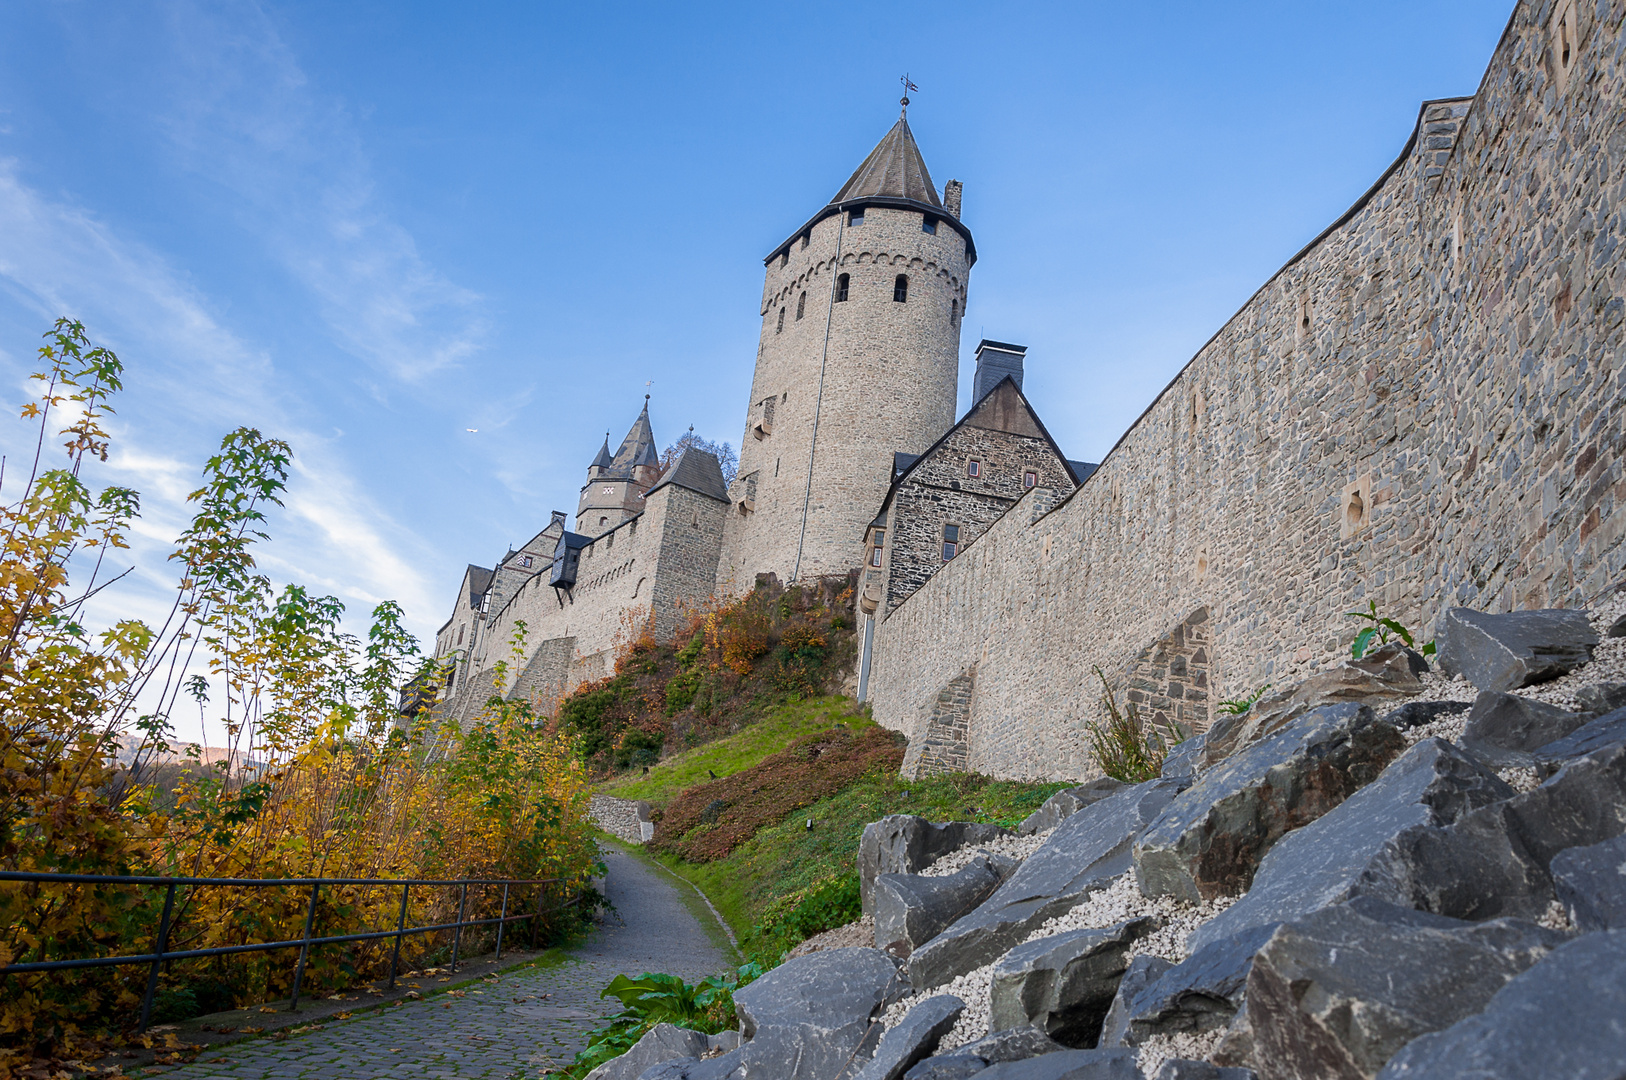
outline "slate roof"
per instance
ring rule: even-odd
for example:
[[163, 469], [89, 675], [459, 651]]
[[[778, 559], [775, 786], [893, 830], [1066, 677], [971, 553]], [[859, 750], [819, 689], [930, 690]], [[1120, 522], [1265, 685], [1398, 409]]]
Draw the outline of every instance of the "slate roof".
[[609, 435], [607, 431], [602, 448], [592, 462], [590, 467], [594, 468], [605, 469], [610, 468], [613, 463], [613, 458], [609, 451], [608, 442]]
[[890, 131], [886, 134], [831, 201], [832, 205], [855, 199], [882, 196], [904, 198], [938, 207], [942, 205], [921, 154], [906, 120], [900, 118]]
[[685, 448], [677, 461], [660, 480], [649, 489], [647, 496], [669, 484], [680, 486], [723, 502], [730, 501], [726, 483], [723, 478], [719, 462], [711, 453], [690, 446]]
[[[648, 415], [648, 395], [644, 407], [609, 464], [609, 471], [603, 478], [631, 479], [634, 468], [642, 464], [658, 464], [658, 454], [655, 449], [655, 442]], [[609, 449], [606, 441], [605, 450]]]
[[494, 570], [478, 566], [474, 564], [468, 564], [466, 574], [469, 581], [469, 591], [472, 607], [479, 608], [478, 600], [488, 589], [494, 575]]
[[1090, 463], [1068, 459], [1067, 464], [1072, 470], [1079, 483], [1082, 484], [1099, 467], [1098, 463]]

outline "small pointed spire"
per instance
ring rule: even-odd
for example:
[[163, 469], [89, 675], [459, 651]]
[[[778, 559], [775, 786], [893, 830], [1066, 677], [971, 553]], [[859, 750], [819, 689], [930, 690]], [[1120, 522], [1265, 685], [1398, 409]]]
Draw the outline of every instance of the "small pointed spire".
[[609, 468], [613, 462], [608, 445], [609, 433], [607, 430], [601, 449], [591, 464], [590, 468], [601, 469]]

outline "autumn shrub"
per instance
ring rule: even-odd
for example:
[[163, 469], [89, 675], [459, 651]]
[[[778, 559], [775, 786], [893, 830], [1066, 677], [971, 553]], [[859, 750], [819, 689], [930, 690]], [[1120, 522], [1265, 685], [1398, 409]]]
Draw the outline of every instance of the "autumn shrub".
[[702, 863], [724, 857], [764, 826], [780, 822], [793, 812], [834, 793], [870, 771], [895, 771], [902, 765], [903, 749], [893, 732], [871, 727], [855, 734], [842, 726], [797, 743], [734, 775], [686, 789], [663, 809], [651, 848], [671, 852], [691, 863]]
[[[510, 897], [518, 910], [554, 909], [582, 889], [596, 858], [585, 824], [586, 776], [569, 743], [522, 706], [494, 701], [464, 729], [442, 729], [421, 717], [402, 725], [397, 692], [422, 666], [397, 604], [379, 604], [365, 639], [342, 630], [343, 604], [292, 584], [276, 590], [254, 563], [268, 508], [279, 505], [292, 458], [287, 445], [246, 427], [226, 435], [190, 499], [196, 511], [170, 556], [181, 576], [171, 608], [159, 626], [126, 619], [95, 633], [90, 601], [108, 585], [105, 559], [124, 542], [140, 504], [138, 494], [116, 486], [93, 491], [84, 475], [109, 452], [102, 423], [123, 375], [116, 355], [91, 345], [78, 323], [60, 320], [41, 349], [40, 396], [22, 414], [39, 425], [41, 447], [56, 433], [67, 452], [66, 468], [48, 468], [43, 454], [0, 480], [0, 868], [11, 871], [261, 879], [286, 877], [557, 878], [548, 891]], [[164, 890], [124, 883], [0, 883], [0, 964], [147, 952], [154, 945]], [[30, 1054], [63, 1057], [96, 1035], [131, 1024], [148, 971], [136, 965], [10, 975], [0, 981], [0, 1073]], [[310, 889], [200, 884], [177, 889], [168, 944], [170, 951], [286, 940], [301, 934]], [[294, 972], [292, 952], [172, 962], [160, 973], [158, 1001], [165, 1017], [282, 996]], [[320, 890], [317, 933], [393, 928], [401, 906], [399, 889], [347, 884]], [[305, 984], [313, 994], [377, 975], [389, 955], [383, 942], [313, 948]], [[172, 748], [174, 712], [194, 707], [228, 738], [229, 754], [211, 766]], [[409, 922], [446, 922], [461, 901], [458, 889], [422, 887], [409, 897]], [[444, 935], [411, 940], [406, 961], [445, 948]], [[476, 888], [468, 910], [495, 915], [496, 894]], [[134, 759], [119, 763], [120, 739], [134, 743]]]

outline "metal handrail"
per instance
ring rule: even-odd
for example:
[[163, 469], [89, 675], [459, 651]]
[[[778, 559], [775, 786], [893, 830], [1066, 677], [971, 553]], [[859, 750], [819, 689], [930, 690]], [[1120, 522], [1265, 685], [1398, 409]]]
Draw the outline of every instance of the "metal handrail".
[[[450, 969], [455, 973], [464, 927], [498, 924], [496, 956], [500, 960], [506, 923], [542, 917], [544, 893], [535, 912], [508, 915], [509, 893], [513, 886], [555, 884], [566, 878], [522, 879], [501, 878], [433, 879], [305, 878], [259, 879], [99, 875], [9, 871], [0, 871], [0, 881], [143, 885], [167, 887], [155, 951], [142, 954], [17, 963], [0, 965], [0, 979], [14, 973], [139, 964], [150, 964], [141, 1010], [139, 1031], [148, 1027], [160, 966], [169, 961], [292, 948], [301, 949], [288, 1010], [297, 1013], [303, 977], [312, 946], [394, 938], [388, 987], [395, 987], [402, 940], [411, 935], [454, 929], [456, 935]], [[311, 891], [301, 938], [291, 940], [176, 951], [167, 950], [177, 887], [184, 885], [250, 887], [309, 887]], [[397, 928], [390, 930], [313, 937], [315, 914], [321, 888], [328, 885], [401, 886], [402, 892]], [[404, 925], [412, 886], [461, 886], [457, 921], [408, 927]], [[502, 915], [494, 918], [464, 919], [469, 886], [503, 885]], [[576, 904], [578, 897], [553, 908], [559, 910]]]

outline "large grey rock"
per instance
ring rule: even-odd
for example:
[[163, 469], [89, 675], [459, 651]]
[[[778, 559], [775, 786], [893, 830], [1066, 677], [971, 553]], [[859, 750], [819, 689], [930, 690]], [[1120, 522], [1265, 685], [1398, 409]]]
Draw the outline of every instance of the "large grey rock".
[[1171, 748], [1165, 760], [1160, 773], [1163, 778], [1194, 777], [1202, 766], [1207, 739], [1205, 734], [1198, 734], [1182, 741]]
[[1121, 781], [1108, 777], [1102, 777], [1083, 785], [1062, 790], [1049, 797], [1041, 807], [1021, 822], [1017, 830], [1019, 835], [1026, 836], [1052, 829], [1081, 809], [1111, 795], [1129, 785]]
[[1151, 1080], [1256, 1080], [1257, 1075], [1252, 1069], [1219, 1066], [1209, 1062], [1184, 1059], [1170, 1059], [1165, 1061]]
[[1250, 927], [1290, 920], [1367, 892], [1376, 892], [1385, 899], [1397, 899], [1385, 885], [1396, 839], [1412, 828], [1448, 826], [1472, 811], [1515, 795], [1513, 789], [1483, 766], [1441, 739], [1424, 739], [1398, 758], [1375, 780], [1316, 821], [1282, 837], [1263, 858], [1248, 894], [1192, 933], [1187, 945], [1194, 950], [1233, 936]]
[[903, 948], [896, 951], [906, 956], [986, 899], [999, 886], [1015, 865], [1011, 860], [994, 861], [980, 856], [952, 875], [941, 877], [927, 877], [910, 874], [881, 874], [875, 880], [872, 902], [877, 946], [890, 949], [901, 941]]
[[983, 1080], [1144, 1080], [1144, 1075], [1137, 1066], [1135, 1052], [1118, 1049], [1071, 1050], [993, 1065], [977, 1075]]
[[1138, 1046], [1150, 1036], [1205, 1032], [1227, 1027], [1241, 1006], [1254, 955], [1274, 933], [1275, 924], [1247, 928], [1236, 935], [1215, 940], [1194, 951], [1183, 963], [1163, 968], [1157, 976], [1133, 988], [1114, 1002], [1114, 1045]]
[[1381, 721], [1403, 731], [1428, 724], [1447, 716], [1455, 715], [1471, 710], [1471, 703], [1462, 701], [1411, 701], [1381, 715]]
[[1120, 981], [1112, 1003], [1104, 1020], [1098, 1046], [1107, 1048], [1128, 1046], [1130, 1013], [1138, 997], [1164, 974], [1175, 966], [1172, 962], [1152, 954], [1141, 954], [1132, 959]]
[[1606, 748], [1626, 743], [1626, 707], [1591, 720], [1564, 737], [1547, 744], [1534, 751], [1532, 756], [1538, 769], [1549, 775], [1568, 762]]
[[1235, 753], [1273, 735], [1303, 715], [1328, 705], [1351, 703], [1372, 706], [1411, 698], [1423, 689], [1419, 676], [1429, 668], [1419, 655], [1396, 643], [1377, 649], [1358, 660], [1348, 660], [1301, 683], [1256, 702], [1245, 715], [1219, 719], [1208, 729], [1203, 750], [1203, 769], [1209, 768]]
[[1462, 748], [1495, 767], [1528, 767], [1532, 762], [1527, 753], [1570, 734], [1593, 718], [1589, 713], [1570, 711], [1544, 702], [1487, 689], [1478, 695], [1470, 712], [1461, 741]]
[[872, 1032], [871, 1020], [889, 1003], [905, 990], [894, 960], [876, 949], [844, 948], [814, 952], [790, 960], [738, 991], [732, 996], [745, 1043], [736, 1051], [744, 1080], [831, 1080], [854, 1060], [867, 1060], [868, 1054], [861, 1051], [867, 1037], [879, 1038], [879, 1030]]
[[745, 1080], [746, 1075], [741, 1049], [713, 1058], [689, 1058], [673, 1059], [653, 1066], [638, 1076], [636, 1080]]
[[1439, 666], [1449, 675], [1461, 675], [1481, 690], [1508, 691], [1556, 678], [1590, 661], [1599, 638], [1584, 610], [1551, 609], [1487, 614], [1460, 607], [1448, 609], [1440, 625], [1437, 641]]
[[1419, 1037], [1395, 1054], [1379, 1074], [1380, 1080], [1476, 1080], [1535, 1077], [1571, 1080], [1617, 1080], [1626, 1074], [1626, 930], [1584, 936], [1561, 947], [1504, 986], [1477, 1015], [1470, 1016], [1441, 1031]]
[[1142, 917], [1102, 929], [1080, 929], [1026, 942], [1013, 948], [994, 967], [990, 990], [990, 1027], [997, 1030], [1034, 1026], [1063, 1044], [1076, 1047], [1094, 1047], [1104, 1019], [1128, 963], [1126, 955], [1131, 944], [1160, 925], [1157, 920]]
[[1369, 707], [1351, 704], [1327, 705], [1300, 716], [1277, 733], [1211, 767], [1148, 828], [1134, 846], [1136, 880], [1144, 896], [1170, 895], [1191, 902], [1247, 891], [1261, 858], [1281, 836], [1320, 817], [1371, 780], [1405, 747], [1398, 730], [1377, 720]]
[[898, 1080], [915, 1064], [932, 1053], [963, 1012], [966, 1003], [956, 996], [944, 994], [932, 997], [915, 1005], [898, 1025], [886, 1031], [869, 1062], [856, 1075], [856, 1080]]
[[1565, 941], [1565, 935], [1514, 919], [1472, 925], [1407, 911], [1362, 898], [1281, 926], [1255, 957], [1248, 979], [1245, 1005], [1253, 1037], [1255, 1066], [1262, 1080], [1297, 1080], [1304, 1077], [1373, 1078], [1396, 1051], [1418, 1036], [1444, 1028], [1484, 1008], [1500, 989]]
[[587, 1074], [586, 1080], [637, 1080], [652, 1066], [672, 1059], [695, 1058], [709, 1049], [709, 1040], [705, 1034], [667, 1024], [657, 1024], [647, 1032], [625, 1053], [602, 1064]]
[[959, 1080], [985, 1070], [989, 1065], [1031, 1058], [1068, 1049], [1035, 1028], [1024, 1027], [999, 1031], [954, 1049], [952, 1052], [922, 1061], [906, 1074], [905, 1080]]
[[1626, 745], [1617, 745], [1569, 762], [1539, 788], [1470, 812], [1445, 828], [1412, 828], [1395, 838], [1381, 871], [1367, 875], [1364, 893], [1406, 906], [1458, 918], [1479, 920], [1506, 916], [1538, 919], [1556, 897], [1548, 865], [1564, 849], [1600, 843], [1626, 832]]
[[1574, 695], [1578, 707], [1583, 711], [1597, 715], [1601, 715], [1626, 707], [1626, 684], [1606, 682], [1583, 687], [1577, 690]]
[[1047, 919], [1064, 912], [1129, 869], [1133, 839], [1167, 806], [1181, 786], [1177, 781], [1157, 780], [1127, 788], [1084, 808], [1066, 820], [985, 902], [914, 952], [909, 961], [910, 978], [917, 991], [944, 984], [959, 975], [996, 960]]
[[989, 824], [958, 822], [936, 824], [915, 815], [891, 815], [867, 824], [862, 834], [859, 851], [859, 864], [862, 913], [872, 914], [872, 891], [875, 878], [883, 873], [917, 873], [939, 858], [968, 844], [983, 843], [1010, 834], [1008, 830]]
[[1549, 865], [1557, 897], [1565, 906], [1574, 925], [1585, 932], [1619, 929], [1626, 930], [1626, 834], [1598, 844], [1572, 848], [1558, 854]]

